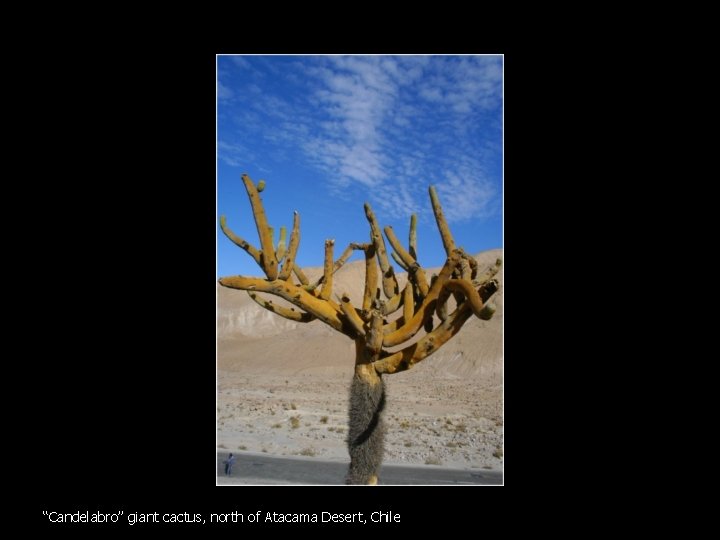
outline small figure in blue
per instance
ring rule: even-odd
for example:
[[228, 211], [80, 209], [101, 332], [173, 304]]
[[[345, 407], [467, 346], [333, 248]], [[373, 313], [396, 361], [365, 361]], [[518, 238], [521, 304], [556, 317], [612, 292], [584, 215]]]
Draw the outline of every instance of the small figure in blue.
[[225, 467], [225, 475], [227, 476], [231, 476], [232, 472], [232, 467], [236, 460], [236, 459], [232, 453], [230, 453], [228, 458], [224, 461]]

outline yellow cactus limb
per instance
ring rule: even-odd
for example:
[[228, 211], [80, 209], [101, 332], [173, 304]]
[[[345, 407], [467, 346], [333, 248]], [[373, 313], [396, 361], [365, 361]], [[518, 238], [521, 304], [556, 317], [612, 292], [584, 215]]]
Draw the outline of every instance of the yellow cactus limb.
[[347, 335], [347, 330], [344, 326], [340, 308], [335, 309], [336, 304], [320, 299], [298, 287], [281, 280], [271, 281], [259, 278], [240, 276], [223, 277], [218, 281], [221, 285], [230, 288], [273, 294], [279, 296], [316, 317], [335, 329]]
[[333, 272], [339, 270], [349, 258], [355, 250], [352, 243], [343, 251], [343, 252], [338, 260], [334, 263]]
[[413, 258], [417, 260], [417, 216], [414, 212], [411, 216], [410, 224], [409, 237], [409, 253]]
[[383, 229], [393, 249], [405, 264], [408, 269], [409, 277], [414, 276], [417, 284], [423, 297], [427, 296], [428, 290], [428, 285], [426, 275], [419, 264], [402, 246], [395, 235], [391, 226], [388, 226]]
[[478, 264], [475, 258], [471, 256], [467, 255], [467, 259], [470, 265], [471, 271], [470, 279], [472, 280], [476, 279], [478, 272]]
[[293, 271], [298, 279], [301, 283], [301, 284], [306, 286], [309, 285], [309, 280], [302, 270], [298, 265], [293, 265]]
[[462, 293], [465, 297], [466, 301], [469, 305], [476, 316], [480, 317], [480, 313], [484, 306], [483, 302], [480, 296], [473, 286], [471, 282], [463, 279], [451, 279], [445, 283], [444, 288], [450, 291]]
[[359, 336], [365, 336], [366, 334], [363, 321], [358, 314], [355, 308], [351, 303], [348, 294], [344, 293], [340, 300], [341, 300], [340, 306], [349, 323]]
[[373, 309], [371, 315], [368, 332], [367, 332], [365, 345], [367, 350], [373, 357], [378, 355], [381, 352], [383, 344], [383, 334], [382, 330], [383, 320], [383, 316], [381, 310], [377, 309]]
[[280, 236], [276, 252], [276, 256], [279, 264], [282, 262], [285, 256], [286, 252], [286, 241], [287, 231], [285, 226], [281, 226], [280, 231]]
[[450, 289], [444, 287], [440, 293], [437, 300], [436, 309], [436, 313], [439, 319], [443, 322], [447, 319], [448, 315], [448, 308], [447, 303], [451, 294]]
[[420, 328], [431, 320], [435, 309], [436, 301], [444, 285], [450, 278], [459, 261], [458, 251], [454, 251], [447, 260], [440, 273], [425, 297], [421, 305], [417, 310], [413, 317], [397, 330], [386, 335], [383, 340], [383, 345], [389, 347], [400, 344], [415, 335]]
[[434, 186], [430, 186], [429, 191], [432, 207], [445, 249], [448, 256], [456, 249], [454, 240], [447, 223], [444, 214], [436, 191]]
[[246, 241], [234, 233], [227, 225], [225, 215], [220, 215], [220, 225], [223, 232], [231, 241], [243, 249], [249, 254], [250, 254], [259, 266], [262, 266], [260, 252]]
[[271, 300], [267, 300], [259, 296], [258, 293], [251, 291], [246, 291], [250, 297], [252, 299], [261, 306], [266, 309], [285, 318], [293, 321], [305, 323], [310, 322], [316, 319], [316, 317], [309, 313], [295, 311], [295, 308], [287, 308], [274, 304]]
[[[458, 332], [467, 320], [473, 313], [473, 309], [469, 302], [464, 302], [436, 328], [417, 342], [401, 350], [394, 353], [385, 352], [383, 357], [376, 361], [372, 365], [378, 373], [392, 374], [410, 369], [417, 363], [426, 358], [435, 352]], [[494, 311], [487, 302], [498, 289], [498, 284], [497, 280], [492, 280], [478, 290], [477, 293], [485, 306], [480, 312], [484, 315]]]
[[393, 270], [388, 261], [387, 252], [382, 234], [376, 218], [369, 204], [365, 203], [364, 207], [366, 216], [371, 228], [371, 238], [375, 248], [382, 274], [383, 291], [388, 300], [399, 293], [399, 289], [398, 283]]
[[296, 210], [294, 213], [293, 226], [285, 261], [279, 274], [278, 279], [285, 280], [289, 279], [293, 270], [300, 239], [300, 219], [299, 214]]
[[406, 321], [410, 321], [414, 315], [413, 294], [412, 285], [410, 281], [408, 281], [403, 291], [403, 319]]
[[462, 279], [471, 282], [471, 267], [467, 255], [463, 254], [463, 255], [460, 261], [460, 274]]
[[269, 281], [273, 281], [277, 279], [278, 275], [278, 263], [276, 258], [272, 239], [263, 205], [258, 192], [253, 182], [247, 174], [243, 174], [242, 179], [249, 197], [259, 236], [261, 244], [262, 255], [261, 259], [263, 269]]
[[258, 182], [257, 187], [257, 191], [260, 192], [264, 191], [266, 184], [266, 183], [264, 179], [260, 179]]
[[378, 272], [376, 260], [376, 254], [374, 244], [370, 244], [365, 251], [366, 273], [365, 287], [363, 299], [362, 309], [365, 313], [369, 313], [373, 305], [373, 301], [376, 297], [377, 285], [377, 274]]
[[391, 321], [383, 325], [383, 331], [384, 335], [391, 333], [402, 327], [405, 323], [405, 319], [402, 314], [397, 320]]
[[391, 255], [394, 260], [401, 268], [407, 272], [409, 272], [409, 268], [408, 267], [397, 254], [394, 250], [392, 253], [391, 251]]
[[400, 351], [391, 354], [373, 363], [373, 366], [378, 373], [392, 374], [410, 369], [417, 363], [431, 355], [456, 334], [472, 314], [471, 308], [464, 304], [453, 312], [444, 322], [417, 342]]
[[390, 315], [399, 309], [403, 305], [404, 299], [403, 293], [398, 293], [384, 303], [383, 311], [383, 315]]
[[333, 256], [334, 240], [329, 239], [325, 241], [325, 253], [324, 268], [323, 283], [320, 292], [320, 298], [324, 300], [329, 300], [332, 291], [333, 279]]
[[496, 307], [492, 304], [485, 304], [485, 305], [478, 315], [479, 318], [483, 320], [490, 320], [496, 311]]

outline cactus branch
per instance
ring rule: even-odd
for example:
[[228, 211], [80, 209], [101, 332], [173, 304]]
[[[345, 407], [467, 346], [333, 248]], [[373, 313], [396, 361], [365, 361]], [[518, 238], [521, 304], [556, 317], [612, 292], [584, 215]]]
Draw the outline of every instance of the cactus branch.
[[280, 231], [280, 236], [276, 252], [276, 256], [279, 264], [282, 262], [286, 254], [286, 239], [287, 231], [285, 226], [281, 226]]
[[267, 300], [261, 297], [258, 293], [251, 291], [247, 291], [247, 292], [251, 299], [264, 308], [287, 319], [297, 322], [307, 323], [316, 319], [316, 317], [309, 313], [295, 311], [295, 308], [286, 308], [273, 303], [271, 300]]
[[352, 305], [349, 296], [345, 292], [341, 299], [340, 306], [347, 319], [356, 332], [358, 336], [365, 336], [366, 334], [363, 321], [358, 314], [356, 310]]
[[[372, 363], [378, 373], [392, 374], [410, 369], [417, 363], [431, 355], [456, 334], [473, 313], [473, 308], [468, 302], [464, 302], [436, 328], [417, 342], [400, 351], [393, 353], [388, 353], [383, 357]], [[496, 280], [492, 280], [476, 292], [484, 304], [498, 290], [498, 284]]]
[[282, 280], [270, 281], [258, 278], [238, 276], [220, 278], [219, 283], [225, 287], [243, 290], [252, 290], [277, 295], [313, 315], [340, 332], [347, 334], [346, 328], [340, 315], [339, 308], [334, 310], [333, 303], [319, 299], [302, 289]]
[[247, 174], [243, 174], [242, 179], [249, 197], [259, 236], [261, 243], [262, 255], [261, 260], [263, 269], [269, 281], [277, 279], [278, 274], [277, 269], [278, 263], [275, 254], [272, 237], [260, 196], [253, 182]]
[[366, 276], [362, 308], [363, 312], [369, 313], [376, 295], [377, 287], [377, 268], [375, 248], [374, 244], [370, 244], [365, 251], [365, 257], [366, 267], [365, 278]]
[[366, 216], [371, 228], [371, 238], [375, 248], [382, 274], [383, 291], [387, 299], [391, 298], [399, 293], [399, 287], [393, 270], [388, 261], [387, 252], [382, 234], [376, 218], [369, 204], [365, 203], [364, 207]]
[[404, 262], [397, 254], [394, 250], [393, 252], [392, 250], [391, 255], [394, 260], [405, 272], [409, 272], [410, 270], [409, 268]]
[[296, 210], [294, 213], [293, 225], [289, 245], [287, 250], [286, 257], [278, 277], [278, 279], [285, 280], [289, 279], [293, 270], [300, 239], [300, 233], [299, 229], [300, 225], [300, 219], [299, 214]]
[[408, 281], [403, 291], [403, 317], [404, 321], [411, 321], [414, 315], [413, 294], [413, 290], [412, 285], [410, 281]]
[[414, 212], [411, 216], [410, 224], [409, 237], [409, 253], [413, 258], [417, 260], [417, 216]]
[[259, 266], [261, 266], [261, 257], [259, 251], [245, 240], [235, 234], [227, 225], [225, 215], [220, 215], [220, 223], [221, 229], [227, 238], [250, 254]]
[[413, 317], [397, 330], [386, 335], [383, 340], [383, 344], [388, 347], [397, 345], [411, 338], [432, 316], [435, 309], [436, 301], [444, 285], [450, 278], [459, 261], [459, 256], [456, 250], [451, 255], [446, 262], [443, 268], [424, 299], [421, 306], [417, 310]]
[[324, 271], [322, 287], [320, 293], [320, 298], [323, 300], [328, 300], [331, 296], [333, 281], [333, 254], [334, 240], [325, 240], [325, 248]]
[[391, 226], [386, 226], [384, 229], [386, 235], [393, 249], [405, 264], [409, 272], [409, 278], [414, 279], [419, 288], [422, 295], [427, 297], [428, 289], [428, 285], [426, 275], [419, 264], [402, 246], [395, 235]]
[[454, 240], [447, 223], [436, 191], [434, 186], [430, 186], [429, 191], [433, 210], [446, 252], [448, 256], [456, 249]]

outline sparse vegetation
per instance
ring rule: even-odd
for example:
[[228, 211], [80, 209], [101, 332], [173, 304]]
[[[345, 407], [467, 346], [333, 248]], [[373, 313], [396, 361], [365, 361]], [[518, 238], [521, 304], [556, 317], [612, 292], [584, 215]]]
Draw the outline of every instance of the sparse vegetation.
[[497, 459], [501, 459], [503, 456], [503, 452], [502, 448], [498, 447], [493, 453], [493, 456], [497, 458]]
[[221, 448], [226, 449], [227, 448], [224, 444], [220, 444], [219, 443], [218, 448]]
[[430, 456], [425, 460], [425, 464], [428, 465], [441, 465], [442, 463], [438, 457], [434, 456]]
[[414, 444], [410, 441], [405, 441], [404, 446], [407, 447], [412, 447], [413, 445]]
[[240, 450], [247, 450], [247, 446], [243, 445], [239, 445], [238, 448]]
[[316, 451], [311, 446], [300, 451], [299, 455], [312, 457], [316, 455]]
[[275, 423], [277, 424], [273, 424], [272, 427], [273, 428], [277, 429], [282, 427], [282, 424], [280, 423]]
[[326, 424], [328, 422], [329, 418], [328, 416], [322, 416], [320, 419], [320, 423]]
[[297, 408], [296, 404], [295, 403], [291, 403], [290, 407], [292, 410], [296, 410]]
[[300, 417], [298, 416], [294, 416], [290, 418], [291, 427], [294, 429], [296, 429], [300, 427]]
[[458, 444], [453, 441], [449, 441], [444, 445], [449, 448], [454, 448], [458, 447]]

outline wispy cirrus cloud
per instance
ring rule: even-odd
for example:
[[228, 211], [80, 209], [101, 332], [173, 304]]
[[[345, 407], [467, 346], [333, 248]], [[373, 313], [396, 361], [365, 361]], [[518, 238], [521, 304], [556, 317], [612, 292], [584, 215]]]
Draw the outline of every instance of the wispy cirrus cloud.
[[[235, 120], [238, 128], [261, 140], [278, 156], [301, 158], [321, 172], [331, 193], [338, 197], [349, 196], [351, 189], [360, 190], [375, 205], [394, 214], [408, 215], [414, 211], [429, 216], [426, 188], [429, 183], [434, 183], [447, 207], [447, 217], [451, 222], [486, 217], [498, 211], [501, 186], [501, 149], [502, 59], [496, 56], [429, 57], [425, 56], [334, 56], [330, 57], [297, 57], [275, 62], [262, 57], [232, 57], [231, 66], [244, 72], [241, 89], [218, 83], [218, 98], [237, 101]], [[220, 153], [235, 162], [239, 149], [231, 145]], [[284, 81], [282, 86], [266, 84], [269, 78]]]

